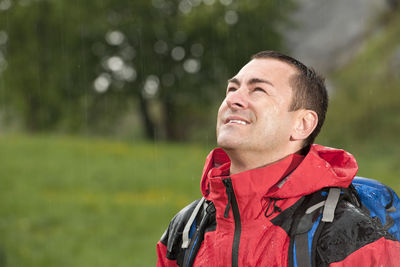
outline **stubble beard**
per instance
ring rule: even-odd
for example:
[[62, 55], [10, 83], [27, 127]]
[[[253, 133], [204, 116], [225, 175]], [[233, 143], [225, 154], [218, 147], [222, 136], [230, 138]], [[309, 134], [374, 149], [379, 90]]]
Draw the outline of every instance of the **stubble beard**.
[[246, 136], [248, 137], [243, 137], [238, 133], [233, 133], [228, 130], [224, 129], [226, 131], [218, 132], [217, 138], [217, 142], [218, 146], [227, 151], [237, 151], [246, 150], [250, 148], [251, 146], [247, 139], [250, 137]]

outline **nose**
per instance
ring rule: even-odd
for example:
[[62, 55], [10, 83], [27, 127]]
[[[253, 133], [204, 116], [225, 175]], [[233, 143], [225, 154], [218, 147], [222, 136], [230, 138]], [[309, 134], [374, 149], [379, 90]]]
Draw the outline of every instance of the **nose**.
[[240, 88], [235, 91], [231, 92], [228, 93], [226, 97], [226, 102], [229, 108], [234, 109], [246, 109], [248, 106], [248, 101], [246, 96], [244, 92], [242, 92], [246, 90], [241, 90], [241, 88]]

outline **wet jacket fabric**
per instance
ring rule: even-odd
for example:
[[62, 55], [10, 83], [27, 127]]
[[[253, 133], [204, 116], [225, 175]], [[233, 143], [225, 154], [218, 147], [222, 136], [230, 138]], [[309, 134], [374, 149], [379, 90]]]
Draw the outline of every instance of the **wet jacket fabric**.
[[[352, 155], [344, 151], [313, 144], [306, 156], [293, 154], [273, 164], [229, 176], [230, 160], [222, 149], [214, 149], [207, 157], [201, 182], [201, 191], [206, 200], [213, 202], [216, 210], [215, 217], [206, 228], [203, 241], [192, 266], [289, 266], [290, 256], [290, 227], [293, 221], [293, 215], [303, 197], [326, 187], [348, 187], [359, 168]], [[377, 222], [350, 203], [341, 200], [336, 210], [334, 221], [324, 226], [316, 247], [317, 266], [400, 266], [400, 243]], [[180, 266], [184, 251], [181, 247], [182, 230], [197, 202], [196, 201], [186, 207], [175, 216], [157, 246], [158, 261], [156, 266]]]

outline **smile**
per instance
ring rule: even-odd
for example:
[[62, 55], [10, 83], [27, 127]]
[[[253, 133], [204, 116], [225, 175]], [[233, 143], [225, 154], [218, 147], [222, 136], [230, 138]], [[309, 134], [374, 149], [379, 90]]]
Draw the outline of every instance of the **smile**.
[[240, 120], [239, 120], [233, 119], [235, 120], [229, 120], [228, 123], [235, 123], [245, 125], [249, 124], [248, 123], [244, 121]]

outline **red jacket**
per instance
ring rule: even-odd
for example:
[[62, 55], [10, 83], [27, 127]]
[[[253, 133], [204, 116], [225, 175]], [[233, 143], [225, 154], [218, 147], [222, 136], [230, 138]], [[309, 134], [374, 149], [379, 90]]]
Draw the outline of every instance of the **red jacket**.
[[[344, 151], [325, 147], [317, 145], [313, 145], [305, 157], [294, 154], [287, 157], [276, 163], [260, 168], [250, 170], [229, 176], [230, 160], [222, 149], [214, 149], [207, 158], [201, 182], [201, 190], [204, 197], [208, 200], [213, 202], [216, 209], [216, 226], [205, 233], [203, 241], [195, 259], [193, 266], [288, 266], [288, 259], [290, 239], [285, 221], [290, 221], [291, 217], [284, 217], [285, 211], [289, 211], [301, 197], [312, 193], [326, 187], [348, 187], [356, 173], [358, 169], [357, 163], [352, 155]], [[369, 235], [366, 240], [353, 241], [351, 236], [347, 242], [352, 246], [339, 246], [337, 241], [331, 242], [341, 230], [331, 226], [330, 232], [323, 235], [326, 246], [320, 245], [321, 265], [338, 266], [400, 266], [400, 243], [392, 238], [388, 238], [386, 233]], [[175, 242], [169, 233], [173, 227], [172, 223], [157, 245], [158, 262], [156, 266], [178, 266], [176, 260], [177, 254], [173, 250], [179, 249], [180, 243], [168, 246], [168, 242]], [[354, 218], [345, 225], [357, 232], [360, 223]], [[342, 221], [349, 220], [354, 212], [344, 208]]]

